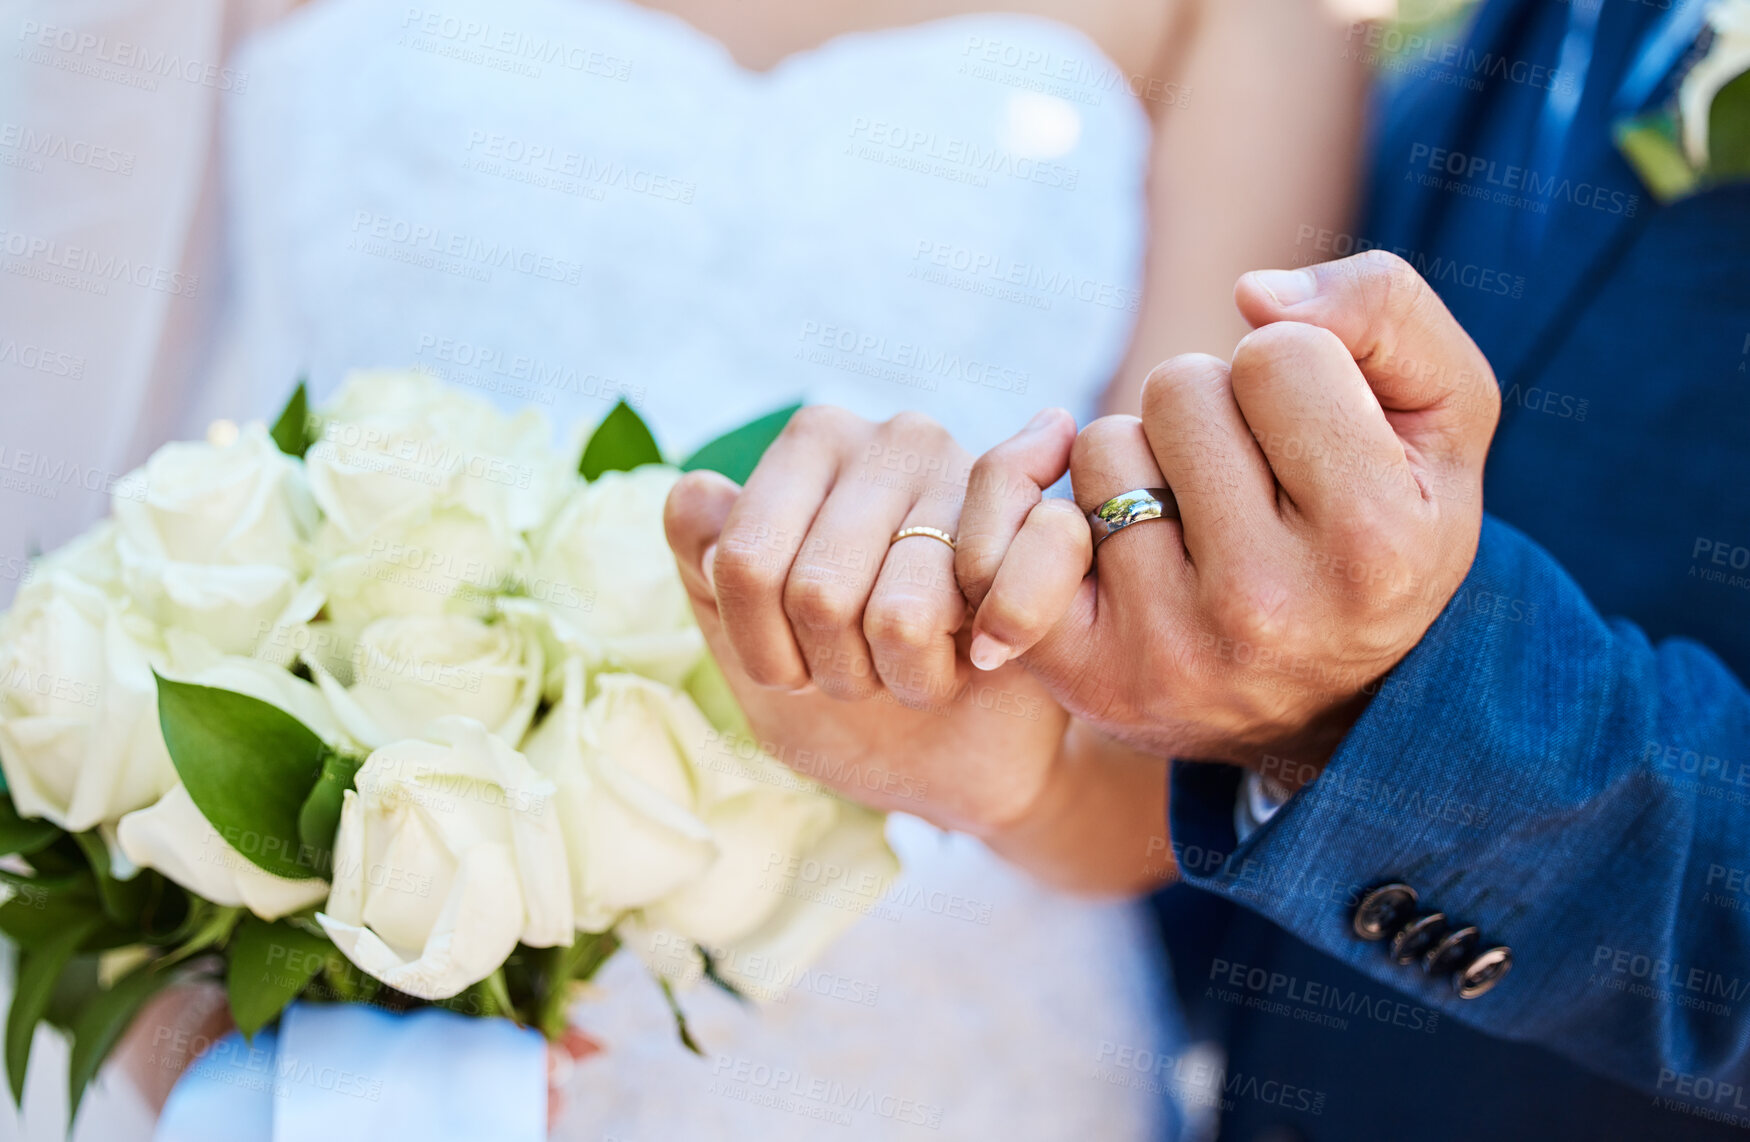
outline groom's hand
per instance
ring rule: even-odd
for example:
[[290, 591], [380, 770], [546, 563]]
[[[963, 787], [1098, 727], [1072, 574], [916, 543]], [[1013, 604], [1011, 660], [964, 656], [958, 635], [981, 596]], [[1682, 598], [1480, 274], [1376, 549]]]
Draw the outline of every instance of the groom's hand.
[[1088, 425], [1076, 441], [1069, 462], [1078, 507], [1084, 512], [1131, 488], [1171, 487], [1183, 519], [1135, 523], [1102, 543], [1089, 577], [1089, 537], [1059, 511], [1018, 511], [1011, 490], [1027, 479], [1045, 487], [1062, 472], [1062, 453], [1024, 435], [992, 451], [976, 465], [962, 523], [961, 583], [976, 611], [972, 657], [982, 667], [1019, 655], [1071, 711], [1154, 753], [1261, 764], [1265, 754], [1320, 767], [1357, 717], [1375, 683], [1414, 647], [1467, 574], [1479, 540], [1483, 464], [1499, 411], [1499, 392], [1486, 359], [1420, 277], [1399, 258], [1375, 253], [1302, 270], [1250, 273], [1237, 284], [1236, 302], [1255, 329], [1237, 348], [1231, 365], [1209, 356], [1182, 356], [1157, 367], [1144, 386], [1142, 417], [1108, 417]]

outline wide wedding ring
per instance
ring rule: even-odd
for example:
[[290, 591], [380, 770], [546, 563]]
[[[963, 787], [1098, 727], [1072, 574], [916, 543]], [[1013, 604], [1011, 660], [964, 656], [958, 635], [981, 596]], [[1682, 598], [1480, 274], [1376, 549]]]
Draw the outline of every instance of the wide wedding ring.
[[890, 545], [906, 538], [917, 536], [933, 538], [947, 545], [951, 550], [956, 549], [956, 542], [954, 536], [947, 532], [936, 528], [925, 526], [910, 526], [902, 529], [894, 534], [890, 541]]
[[1096, 548], [1115, 533], [1135, 524], [1156, 519], [1179, 519], [1179, 512], [1176, 499], [1170, 489], [1163, 487], [1129, 490], [1106, 501], [1087, 515]]

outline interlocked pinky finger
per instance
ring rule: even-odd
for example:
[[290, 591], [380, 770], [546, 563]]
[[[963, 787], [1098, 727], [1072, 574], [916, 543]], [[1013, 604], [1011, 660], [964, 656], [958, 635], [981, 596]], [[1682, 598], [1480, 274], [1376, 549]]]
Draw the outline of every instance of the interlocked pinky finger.
[[1033, 507], [1011, 545], [975, 617], [970, 653], [974, 666], [991, 671], [1033, 648], [1068, 612], [1092, 564], [1093, 546], [1088, 521], [1074, 502], [1046, 498]]

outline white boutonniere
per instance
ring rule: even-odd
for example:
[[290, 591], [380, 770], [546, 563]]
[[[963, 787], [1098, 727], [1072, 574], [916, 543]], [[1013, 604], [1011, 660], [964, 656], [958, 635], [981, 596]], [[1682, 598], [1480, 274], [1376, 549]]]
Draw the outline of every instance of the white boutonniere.
[[1659, 200], [1669, 202], [1715, 185], [1750, 179], [1750, 0], [1717, 0], [1708, 11], [1705, 29], [1672, 105], [1618, 122], [1615, 133], [1618, 147]]

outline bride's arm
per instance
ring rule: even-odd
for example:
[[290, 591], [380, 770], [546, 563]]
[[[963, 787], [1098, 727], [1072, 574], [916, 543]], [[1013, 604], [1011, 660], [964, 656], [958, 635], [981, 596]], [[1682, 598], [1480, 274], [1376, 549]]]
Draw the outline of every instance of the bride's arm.
[[1245, 271], [1317, 261], [1309, 235], [1342, 230], [1350, 224], [1364, 139], [1365, 70], [1347, 44], [1348, 28], [1331, 0], [1194, 0], [1169, 34], [1156, 69], [1186, 95], [1180, 102], [1150, 105], [1156, 130], [1149, 179], [1150, 240], [1139, 325], [1124, 365], [1107, 392], [1106, 411], [1137, 413], [1142, 382], [1154, 365], [1181, 352], [1201, 351], [1227, 359], [1248, 329], [1232, 302], [1233, 285]]
[[981, 838], [990, 849], [1046, 884], [1078, 894], [1127, 896], [1145, 894], [1177, 878], [1167, 827], [1168, 767], [1160, 758], [1134, 750], [1073, 719], [1065, 734], [1054, 766], [1036, 801], [1025, 814]]

